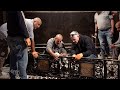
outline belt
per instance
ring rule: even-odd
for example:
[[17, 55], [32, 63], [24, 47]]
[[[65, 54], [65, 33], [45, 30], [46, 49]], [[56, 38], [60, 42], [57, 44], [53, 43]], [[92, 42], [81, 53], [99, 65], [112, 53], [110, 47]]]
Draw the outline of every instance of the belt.
[[110, 27], [106, 29], [98, 29], [101, 31], [107, 31], [112, 27]]

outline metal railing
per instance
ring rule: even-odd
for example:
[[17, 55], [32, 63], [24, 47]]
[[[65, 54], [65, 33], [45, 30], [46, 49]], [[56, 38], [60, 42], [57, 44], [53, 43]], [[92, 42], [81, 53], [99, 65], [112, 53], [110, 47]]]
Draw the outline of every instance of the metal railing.
[[[27, 73], [31, 74], [31, 73], [33, 74], [42, 75], [50, 77], [57, 77], [59, 79], [119, 79], [120, 77], [120, 73], [119, 75], [120, 69], [120, 61], [111, 59], [100, 59], [96, 58], [92, 59], [88, 58], [83, 58], [80, 60], [76, 60], [70, 56], [65, 57], [61, 57], [58, 61], [55, 61], [53, 58], [46, 54], [41, 54], [38, 59], [31, 58], [34, 60], [28, 60], [33, 62], [28, 64], [29, 68], [27, 69], [29, 72]], [[33, 70], [33, 71], [29, 71], [31, 70]]]

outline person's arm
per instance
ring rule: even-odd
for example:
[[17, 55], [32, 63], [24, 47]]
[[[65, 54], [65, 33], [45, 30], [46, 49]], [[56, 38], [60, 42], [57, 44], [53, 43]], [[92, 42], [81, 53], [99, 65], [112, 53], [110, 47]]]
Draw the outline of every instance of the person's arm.
[[76, 53], [75, 49], [75, 45], [73, 44], [72, 43], [71, 50], [71, 55], [75, 55]]
[[86, 48], [87, 49], [84, 53], [83, 51], [83, 57], [86, 57], [92, 54], [92, 49], [94, 49], [93, 46], [94, 45], [91, 39], [89, 38], [85, 38]]
[[98, 27], [96, 22], [95, 24], [95, 36], [96, 38], [98, 31]]
[[54, 56], [54, 52], [52, 50], [53, 43], [51, 39], [49, 39], [47, 43], [46, 50], [51, 56]]
[[110, 11], [109, 13], [109, 17], [111, 25], [111, 32], [113, 35], [114, 31], [114, 16], [113, 11]]
[[114, 19], [112, 17], [111, 22], [111, 32], [114, 33]]
[[35, 44], [34, 39], [31, 39], [31, 52], [35, 52]]
[[76, 59], [74, 60], [80, 60], [83, 56], [83, 54], [82, 53], [76, 54], [77, 53], [75, 49], [76, 49], [76, 45], [73, 44], [72, 46], [71, 53], [72, 57]]
[[96, 17], [96, 13], [94, 16], [95, 30], [95, 36], [97, 36], [98, 29]]
[[120, 48], [120, 43], [113, 46], [118, 47]]
[[99, 32], [98, 31], [97, 21], [96, 23], [95, 21], [95, 33]]
[[38, 58], [38, 52], [36, 52], [35, 48], [35, 44], [34, 39], [31, 39], [31, 51], [34, 58]]
[[62, 41], [62, 45], [61, 52], [63, 53], [60, 53], [61, 58], [62, 57], [67, 56], [67, 52], [64, 44]]

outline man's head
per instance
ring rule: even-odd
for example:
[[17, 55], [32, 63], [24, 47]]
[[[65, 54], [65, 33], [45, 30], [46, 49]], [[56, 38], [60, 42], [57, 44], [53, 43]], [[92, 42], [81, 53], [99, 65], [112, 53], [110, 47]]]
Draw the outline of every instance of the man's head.
[[77, 44], [80, 38], [80, 34], [76, 31], [72, 31], [70, 34], [70, 37], [73, 43]]
[[55, 43], [56, 45], [60, 44], [63, 39], [63, 36], [61, 34], [57, 34], [55, 37]]
[[120, 21], [119, 21], [115, 24], [115, 28], [116, 27], [118, 32], [120, 32]]
[[38, 17], [37, 17], [33, 19], [33, 23], [34, 29], [36, 29], [40, 27], [42, 23], [42, 20]]

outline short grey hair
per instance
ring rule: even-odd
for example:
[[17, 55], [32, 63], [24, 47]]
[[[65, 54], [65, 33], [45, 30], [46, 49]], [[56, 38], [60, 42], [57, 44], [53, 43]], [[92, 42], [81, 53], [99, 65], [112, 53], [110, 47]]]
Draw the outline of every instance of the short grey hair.
[[74, 35], [78, 35], [80, 34], [76, 31], [72, 31], [70, 34], [70, 37], [73, 37]]

